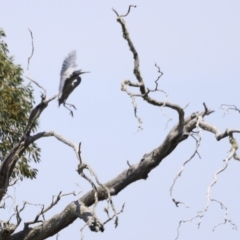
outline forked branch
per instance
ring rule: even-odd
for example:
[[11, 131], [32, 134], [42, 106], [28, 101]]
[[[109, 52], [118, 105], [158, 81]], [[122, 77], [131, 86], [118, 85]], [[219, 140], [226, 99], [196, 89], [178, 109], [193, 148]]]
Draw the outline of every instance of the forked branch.
[[[138, 82], [139, 83], [133, 83], [129, 80], [123, 81], [122, 86], [122, 90], [126, 92], [133, 100], [133, 105], [137, 105], [134, 102], [135, 101], [134, 97], [139, 95], [134, 94], [127, 90], [127, 89], [126, 85], [135, 87], [139, 87], [140, 93], [142, 98], [150, 104], [160, 107], [167, 107], [177, 111], [179, 115], [179, 131], [183, 131], [184, 119], [184, 111], [179, 105], [165, 101], [158, 101], [154, 99], [149, 96], [150, 90], [146, 89], [143, 78], [142, 77], [139, 66], [140, 65], [139, 60], [138, 52], [137, 52], [128, 32], [125, 22], [121, 15], [118, 14], [116, 10], [113, 9], [117, 16], [117, 22], [121, 25], [123, 34], [123, 37], [127, 42], [131, 52], [132, 52], [134, 60], [134, 65], [133, 72]], [[158, 69], [160, 74], [160, 78], [162, 74], [159, 67]], [[158, 80], [155, 82], [158, 87], [157, 83]], [[135, 113], [136, 112], [136, 108], [134, 108]], [[138, 118], [136, 114], [134, 115]], [[137, 120], [140, 122], [139, 119]], [[140, 124], [138, 125], [141, 126]]]

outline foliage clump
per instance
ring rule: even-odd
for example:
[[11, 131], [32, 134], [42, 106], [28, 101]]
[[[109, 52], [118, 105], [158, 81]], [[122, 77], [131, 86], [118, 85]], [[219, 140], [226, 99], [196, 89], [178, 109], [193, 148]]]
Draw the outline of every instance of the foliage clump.
[[[2, 29], [0, 29], [0, 163], [2, 162], [14, 145], [18, 143], [23, 134], [28, 121], [29, 116], [34, 103], [33, 89], [30, 84], [24, 86], [24, 81], [22, 78], [23, 69], [18, 65], [14, 64], [13, 57], [9, 57], [9, 52], [7, 44], [3, 40], [6, 35]], [[40, 162], [40, 147], [39, 149], [35, 143], [28, 147], [27, 151], [22, 155], [15, 167], [12, 178], [20, 177], [22, 179], [24, 177], [33, 179], [36, 178], [37, 173], [37, 169], [31, 168], [29, 164], [32, 160], [35, 162]], [[33, 132], [37, 130], [38, 124], [37, 121], [33, 128]]]

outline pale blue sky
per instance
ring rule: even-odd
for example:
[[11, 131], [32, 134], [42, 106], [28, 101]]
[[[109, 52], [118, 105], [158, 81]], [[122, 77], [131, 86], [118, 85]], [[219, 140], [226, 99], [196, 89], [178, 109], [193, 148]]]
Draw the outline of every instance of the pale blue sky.
[[[219, 106], [223, 103], [235, 104], [239, 106], [240, 52], [240, 1], [203, 0], [193, 1], [123, 1], [51, 1], [42, 0], [24, 1], [0, 1], [1, 13], [0, 17], [1, 27], [5, 30], [11, 55], [15, 56], [15, 62], [21, 64], [26, 71], [27, 59], [31, 51], [31, 40], [27, 28], [31, 29], [34, 35], [35, 52], [30, 65], [30, 76], [46, 88], [49, 97], [57, 93], [59, 86], [59, 75], [63, 59], [72, 50], [77, 50], [77, 63], [80, 68], [92, 72], [83, 76], [81, 84], [69, 98], [69, 102], [74, 103], [77, 108], [73, 119], [61, 105], [60, 109], [54, 100], [42, 115], [40, 121], [41, 131], [54, 131], [75, 142], [82, 142], [82, 158], [90, 164], [102, 182], [108, 181], [127, 167], [127, 159], [131, 163], [139, 162], [143, 154], [158, 146], [178, 119], [175, 112], [165, 109], [165, 113], [173, 119], [165, 131], [166, 119], [157, 108], [138, 100], [138, 112], [143, 121], [143, 131], [134, 134], [137, 129], [137, 121], [134, 117], [130, 98], [120, 88], [121, 81], [126, 79], [135, 80], [132, 73], [133, 59], [115, 16], [111, 9], [113, 7], [120, 13], [125, 13], [129, 4], [136, 4], [137, 8], [132, 10], [126, 21], [130, 35], [140, 56], [140, 67], [146, 85], [153, 88], [157, 73], [153, 63], [157, 62], [164, 74], [160, 81], [161, 88], [169, 94], [168, 100], [184, 106], [190, 103], [186, 110], [186, 115], [203, 110], [202, 102], [217, 112], [204, 119], [223, 130], [229, 127], [240, 129], [240, 115], [234, 112], [224, 118]], [[186, 168], [173, 190], [176, 198], [189, 204], [189, 210], [182, 207], [176, 208], [169, 195], [169, 189], [183, 162], [191, 156], [195, 147], [194, 139], [190, 139], [180, 144], [177, 149], [149, 174], [147, 181], [139, 181], [128, 187], [113, 199], [118, 210], [125, 201], [126, 205], [124, 213], [120, 215], [119, 227], [115, 230], [113, 222], [107, 224], [104, 233], [93, 233], [86, 229], [84, 233], [86, 239], [122, 240], [139, 239], [137, 240], [154, 239], [174, 240], [176, 236], [176, 229], [180, 220], [190, 218], [205, 207], [207, 186], [211, 183], [214, 173], [223, 166], [223, 161], [230, 147], [227, 138], [218, 143], [212, 134], [204, 132], [201, 146], [199, 150], [202, 159], [194, 158]], [[76, 181], [82, 188], [83, 194], [90, 189], [89, 184], [79, 177], [75, 170], [78, 163], [74, 153], [71, 149], [50, 137], [39, 141], [42, 151], [42, 162], [36, 166], [39, 170], [38, 179], [33, 181], [27, 180], [18, 184], [15, 192], [16, 202], [21, 205], [23, 200], [33, 203], [50, 203], [52, 195], [57, 195], [60, 190], [66, 193], [80, 189], [75, 185]], [[218, 227], [213, 234], [212, 228], [223, 220], [224, 212], [217, 203], [211, 203], [209, 210], [202, 220], [201, 229], [197, 228], [197, 220], [184, 224], [180, 230], [179, 240], [223, 240], [227, 239], [236, 240], [240, 238], [240, 232], [232, 229], [229, 224]], [[240, 162], [231, 160], [228, 168], [220, 177], [212, 192], [212, 196], [223, 202], [229, 208], [229, 217], [240, 229], [240, 197], [238, 183], [240, 179]], [[68, 228], [60, 232], [58, 240], [71, 239], [80, 239], [80, 229], [83, 225], [83, 221], [77, 220]], [[77, 198], [72, 196], [62, 199], [60, 203], [48, 213], [47, 217], [60, 212], [68, 203]], [[27, 206], [23, 216], [23, 221], [31, 221], [38, 211], [37, 207]], [[102, 210], [106, 203], [98, 205], [98, 215], [103, 222], [107, 218]], [[35, 88], [35, 96], [39, 101], [40, 93], [39, 88]], [[9, 216], [9, 211], [1, 211], [1, 216]], [[155, 98], [164, 99], [164, 95], [158, 94]]]

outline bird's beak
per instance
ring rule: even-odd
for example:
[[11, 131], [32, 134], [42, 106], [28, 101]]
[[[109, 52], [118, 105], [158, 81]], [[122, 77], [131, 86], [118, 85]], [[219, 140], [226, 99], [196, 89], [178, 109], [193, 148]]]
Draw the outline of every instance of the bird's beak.
[[89, 73], [91, 72], [85, 71], [83, 72], [80, 73], [82, 74]]

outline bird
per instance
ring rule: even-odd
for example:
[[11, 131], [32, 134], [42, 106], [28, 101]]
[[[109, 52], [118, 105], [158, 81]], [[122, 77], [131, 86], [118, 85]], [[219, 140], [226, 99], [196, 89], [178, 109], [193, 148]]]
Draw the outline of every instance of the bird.
[[66, 106], [67, 105], [76, 109], [76, 107], [72, 104], [66, 103], [66, 101], [69, 96], [73, 91], [81, 82], [81, 78], [80, 75], [82, 74], [89, 73], [91, 72], [82, 71], [81, 69], [79, 70], [75, 70], [76, 66], [77, 68], [76, 61], [76, 52], [75, 50], [71, 52], [70, 52], [68, 56], [64, 59], [62, 66], [62, 68], [60, 74], [60, 82], [58, 98], [59, 107], [61, 104], [70, 111], [70, 115], [73, 117], [73, 111]]

